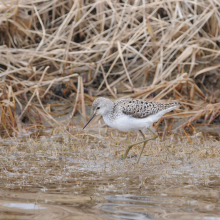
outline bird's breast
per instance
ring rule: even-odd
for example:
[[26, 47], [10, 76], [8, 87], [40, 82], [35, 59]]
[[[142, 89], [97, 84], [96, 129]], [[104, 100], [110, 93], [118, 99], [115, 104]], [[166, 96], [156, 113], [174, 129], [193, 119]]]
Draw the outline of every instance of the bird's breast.
[[134, 118], [131, 116], [123, 114], [124, 115], [117, 116], [119, 117], [113, 118], [103, 117], [104, 120], [107, 125], [111, 127], [119, 130], [123, 132], [126, 132], [140, 130], [144, 128], [148, 127], [153, 123], [152, 121], [148, 119], [144, 119]]

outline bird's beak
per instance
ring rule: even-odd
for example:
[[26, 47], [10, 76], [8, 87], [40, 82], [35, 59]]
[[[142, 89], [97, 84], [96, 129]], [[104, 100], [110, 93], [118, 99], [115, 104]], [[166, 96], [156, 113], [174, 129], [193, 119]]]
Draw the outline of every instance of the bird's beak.
[[86, 127], [92, 120], [96, 115], [95, 112], [93, 115], [86, 124], [83, 128], [84, 130]]

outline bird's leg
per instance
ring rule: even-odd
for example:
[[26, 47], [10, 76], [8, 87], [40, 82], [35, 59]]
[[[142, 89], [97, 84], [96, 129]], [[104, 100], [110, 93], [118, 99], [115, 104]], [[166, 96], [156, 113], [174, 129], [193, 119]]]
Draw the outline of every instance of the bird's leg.
[[144, 140], [143, 146], [141, 150], [141, 152], [137, 161], [137, 163], [138, 163], [140, 159], [146, 144], [149, 140], [152, 140], [157, 138], [159, 136], [157, 134], [152, 131], [152, 130], [148, 128], [148, 130], [155, 136], [153, 138], [149, 139], [147, 139], [146, 141], [145, 136], [141, 130], [138, 131], [140, 132], [142, 136], [145, 141]]
[[158, 134], [154, 132], [149, 128], [146, 128], [154, 135], [155, 139], [158, 137]]
[[[141, 150], [141, 152], [138, 158], [137, 163], [138, 163], [142, 154], [144, 149], [147, 142], [148, 141], [145, 141], [143, 144], [143, 146]], [[141, 134], [144, 140], [146, 140], [146, 139], [145, 136], [141, 130], [138, 131], [141, 133]]]
[[122, 159], [125, 159], [127, 156], [131, 148], [136, 145], [143, 143], [143, 146], [139, 157], [137, 163], [139, 162], [141, 156], [145, 146], [148, 141], [156, 139], [158, 136], [157, 134], [152, 131], [152, 130], [148, 128], [148, 129], [154, 136], [155, 137], [146, 140], [144, 135], [142, 131], [140, 129], [139, 131], [141, 134], [144, 140], [141, 141], [133, 144], [127, 147], [125, 154], [122, 156]]

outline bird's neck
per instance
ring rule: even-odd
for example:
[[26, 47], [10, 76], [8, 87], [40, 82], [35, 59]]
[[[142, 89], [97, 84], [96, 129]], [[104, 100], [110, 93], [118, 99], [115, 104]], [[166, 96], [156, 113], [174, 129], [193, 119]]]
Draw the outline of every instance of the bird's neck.
[[108, 108], [106, 110], [102, 115], [104, 120], [107, 125], [109, 125], [112, 120], [112, 116], [114, 108], [114, 104], [112, 101], [110, 104], [109, 102]]

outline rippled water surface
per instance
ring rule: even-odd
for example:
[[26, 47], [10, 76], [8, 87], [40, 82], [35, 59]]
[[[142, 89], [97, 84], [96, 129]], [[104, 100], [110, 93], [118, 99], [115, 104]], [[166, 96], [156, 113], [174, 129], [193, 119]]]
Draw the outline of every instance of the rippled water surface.
[[0, 150], [1, 167], [0, 180], [0, 219], [139, 219], [190, 219], [220, 220], [220, 184], [219, 161], [220, 145], [218, 140], [196, 136], [191, 138], [170, 136], [163, 140], [159, 139], [149, 142], [138, 165], [135, 163], [141, 148], [135, 147], [130, 153], [127, 159], [121, 161], [120, 156], [124, 151], [127, 145], [138, 140], [135, 134], [126, 135], [112, 131], [100, 130], [96, 132], [85, 133], [71, 138], [64, 135], [59, 135], [52, 137], [43, 137], [39, 139], [26, 138], [22, 140], [8, 139], [3, 141]]

